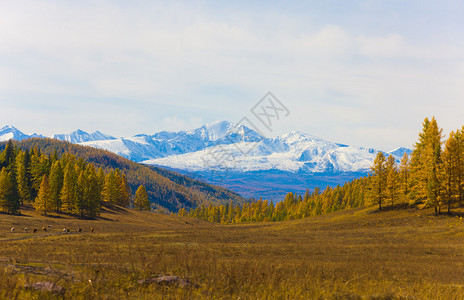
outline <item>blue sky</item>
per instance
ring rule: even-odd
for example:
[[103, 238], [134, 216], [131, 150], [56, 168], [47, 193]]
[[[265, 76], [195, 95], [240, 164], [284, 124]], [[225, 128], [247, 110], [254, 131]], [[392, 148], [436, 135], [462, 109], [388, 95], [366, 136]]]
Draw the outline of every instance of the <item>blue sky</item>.
[[118, 137], [167, 130], [190, 129], [215, 120], [239, 121], [269, 90], [290, 110], [289, 117], [276, 123], [272, 135], [298, 130], [340, 143], [390, 150], [399, 146], [412, 147], [425, 117], [435, 115], [446, 133], [464, 125], [464, 4], [459, 1], [46, 1], [17, 1], [0, 1], [0, 125], [12, 124], [26, 133], [66, 133], [78, 128], [88, 131], [98, 130]]

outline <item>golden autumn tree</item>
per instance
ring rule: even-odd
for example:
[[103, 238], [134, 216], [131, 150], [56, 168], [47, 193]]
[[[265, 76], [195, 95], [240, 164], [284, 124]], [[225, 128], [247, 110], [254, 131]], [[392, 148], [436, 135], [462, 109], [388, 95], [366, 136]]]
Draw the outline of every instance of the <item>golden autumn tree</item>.
[[392, 155], [389, 155], [387, 159], [385, 164], [386, 186], [386, 199], [387, 201], [388, 199], [392, 206], [394, 205], [394, 200], [398, 199], [399, 191], [399, 177], [397, 165], [395, 159]]
[[34, 208], [38, 211], [42, 211], [46, 215], [50, 208], [51, 203], [52, 199], [52, 194], [51, 189], [49, 183], [48, 176], [45, 174], [42, 179], [40, 186], [39, 191], [34, 203]]
[[140, 185], [137, 190], [135, 194], [134, 206], [140, 210], [150, 210], [150, 206], [151, 204], [148, 198], [148, 195], [144, 186], [142, 185]]
[[460, 157], [462, 154], [458, 145], [455, 132], [451, 132], [445, 144], [444, 150], [442, 154], [442, 158], [441, 177], [441, 181], [443, 189], [443, 198], [447, 205], [447, 210], [449, 214], [450, 212], [452, 203], [459, 199], [459, 187], [461, 183], [459, 181]]
[[385, 156], [382, 152], [378, 152], [375, 159], [372, 168], [371, 166], [370, 188], [370, 192], [371, 200], [379, 205], [379, 210], [383, 209], [382, 208], [382, 203], [384, 202], [386, 195], [386, 183], [387, 179], [386, 166], [386, 160]]

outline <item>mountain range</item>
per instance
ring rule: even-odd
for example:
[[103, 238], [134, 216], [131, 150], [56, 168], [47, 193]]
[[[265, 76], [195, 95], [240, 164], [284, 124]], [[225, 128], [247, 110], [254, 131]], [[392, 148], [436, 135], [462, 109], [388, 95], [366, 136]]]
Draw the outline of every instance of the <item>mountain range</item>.
[[[192, 130], [175, 132], [163, 131], [151, 135], [140, 134], [129, 137], [116, 138], [97, 131], [91, 134], [81, 130], [77, 130], [69, 134], [54, 134], [52, 138], [78, 144], [107, 150], [136, 162], [167, 168], [192, 177], [232, 189], [246, 197], [264, 197], [279, 200], [289, 191], [302, 193], [308, 188], [333, 186], [363, 175], [367, 173], [378, 151], [377, 149], [355, 147], [330, 141], [298, 131], [293, 131], [281, 136], [273, 137], [265, 137], [245, 126], [225, 121], [217, 121]], [[41, 137], [37, 134], [27, 135], [12, 126], [5, 126], [0, 131], [0, 141], [10, 139], [20, 140], [32, 137]], [[411, 153], [408, 148], [399, 148], [384, 153], [393, 155], [398, 162], [404, 153]]]

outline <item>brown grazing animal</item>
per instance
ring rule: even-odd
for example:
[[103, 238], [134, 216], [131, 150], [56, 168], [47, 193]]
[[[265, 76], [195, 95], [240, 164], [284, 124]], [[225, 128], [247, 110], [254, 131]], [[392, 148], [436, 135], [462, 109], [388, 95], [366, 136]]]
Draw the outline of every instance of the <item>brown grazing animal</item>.
[[44, 231], [47, 231], [47, 228], [46, 227], [42, 227], [43, 232]]
[[36, 233], [37, 231], [37, 229], [35, 227], [33, 230], [33, 233]]
[[94, 228], [93, 227], [89, 230], [93, 233], [94, 232]]
[[78, 231], [80, 234], [82, 232], [82, 228], [79, 228]]

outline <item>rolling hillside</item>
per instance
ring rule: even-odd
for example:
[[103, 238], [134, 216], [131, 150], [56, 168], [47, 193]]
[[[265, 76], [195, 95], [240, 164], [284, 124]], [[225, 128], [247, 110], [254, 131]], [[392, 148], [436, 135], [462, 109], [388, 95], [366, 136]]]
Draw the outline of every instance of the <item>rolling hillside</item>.
[[[14, 144], [23, 149], [29, 149], [36, 147], [46, 154], [50, 155], [54, 153], [60, 154], [67, 152], [83, 158], [87, 161], [93, 163], [97, 168], [102, 167], [105, 169], [118, 168], [126, 174], [130, 186], [133, 192], [142, 184], [146, 187], [151, 202], [155, 204], [158, 208], [162, 208], [171, 211], [177, 211], [180, 207], [191, 208], [195, 207], [201, 203], [225, 203], [230, 201], [237, 202], [241, 202], [246, 200], [236, 193], [221, 187], [208, 184], [180, 175], [157, 168], [151, 168], [134, 162], [107, 151], [90, 147], [87, 147], [53, 139], [40, 138], [24, 139]], [[4, 149], [6, 142], [0, 143], [0, 150]]]

